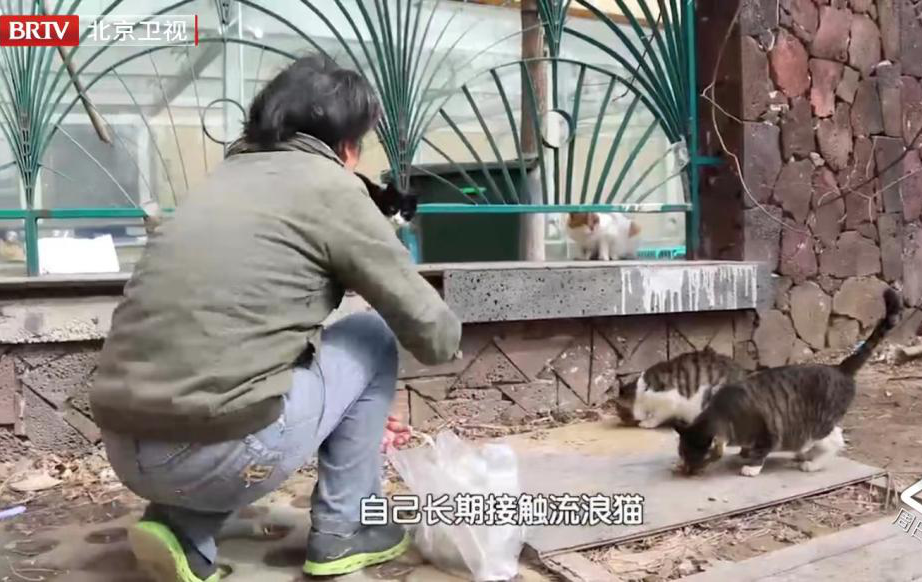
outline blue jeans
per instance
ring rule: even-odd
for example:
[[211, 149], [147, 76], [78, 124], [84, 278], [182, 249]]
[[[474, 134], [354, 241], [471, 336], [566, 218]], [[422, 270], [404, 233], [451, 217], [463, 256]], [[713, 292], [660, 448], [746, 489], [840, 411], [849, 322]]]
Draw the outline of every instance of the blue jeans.
[[318, 454], [318, 481], [311, 496], [311, 528], [325, 533], [348, 534], [359, 528], [361, 499], [372, 494], [381, 495], [381, 440], [396, 388], [398, 365], [397, 343], [394, 334], [376, 313], [362, 313], [343, 318], [323, 331], [319, 354], [309, 368], [295, 368], [292, 390], [285, 397], [284, 410], [277, 422], [240, 440], [208, 444], [149, 441], [111, 433], [102, 434], [110, 464], [126, 487], [142, 498], [149, 500], [181, 536], [212, 563], [216, 558], [215, 537], [230, 515], [274, 490]]

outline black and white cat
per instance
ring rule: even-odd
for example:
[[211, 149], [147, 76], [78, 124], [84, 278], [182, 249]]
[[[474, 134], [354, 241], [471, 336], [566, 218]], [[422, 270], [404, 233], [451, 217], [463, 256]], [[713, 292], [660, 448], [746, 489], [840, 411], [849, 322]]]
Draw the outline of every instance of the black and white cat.
[[395, 229], [399, 229], [412, 221], [416, 213], [418, 204], [418, 197], [415, 193], [402, 191], [392, 182], [383, 187], [375, 183], [361, 173], [355, 173], [365, 184], [371, 198], [379, 209], [391, 222]]
[[635, 383], [625, 388], [625, 396], [630, 398], [633, 418], [643, 428], [655, 428], [675, 419], [686, 424], [692, 423], [713, 395], [723, 385], [745, 379], [750, 373], [731, 358], [717, 353], [710, 346], [698, 351], [693, 351], [653, 365], [645, 370]]
[[679, 435], [680, 468], [687, 474], [698, 473], [719, 457], [724, 445], [741, 447], [742, 475], [753, 477], [759, 474], [768, 455], [777, 451], [795, 452], [801, 470], [809, 472], [821, 470], [845, 445], [840, 423], [854, 399], [856, 391], [855, 375], [867, 361], [884, 336], [896, 325], [901, 307], [901, 299], [895, 291], [889, 288], [884, 293], [885, 313], [868, 338], [853, 353], [836, 365], [803, 364], [772, 368], [757, 372], [740, 381], [728, 383], [715, 392], [698, 417], [689, 426], [677, 421], [673, 426]]

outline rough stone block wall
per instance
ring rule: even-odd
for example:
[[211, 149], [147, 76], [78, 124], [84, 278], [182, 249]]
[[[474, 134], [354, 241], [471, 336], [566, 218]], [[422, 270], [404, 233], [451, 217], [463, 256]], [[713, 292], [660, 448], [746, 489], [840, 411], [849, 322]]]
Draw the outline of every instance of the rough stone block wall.
[[755, 365], [751, 345], [753, 314], [741, 312], [711, 312], [662, 316], [650, 315], [606, 318], [475, 324], [465, 325], [462, 347], [463, 359], [444, 366], [425, 367], [406, 353], [401, 354], [401, 388], [397, 402], [397, 413], [422, 429], [463, 417], [468, 423], [489, 424], [519, 421], [556, 410], [571, 410], [599, 405], [623, 384], [654, 363], [696, 349], [707, 347], [736, 358], [751, 369]]
[[[511, 423], [553, 411], [587, 408], [601, 404], [610, 394], [650, 365], [668, 357], [709, 346], [719, 352], [735, 356], [751, 369], [755, 364], [750, 339], [754, 315], [742, 312], [713, 312], [661, 316], [655, 315], [574, 320], [546, 320], [518, 323], [466, 324], [462, 343], [463, 359], [443, 366], [425, 367], [406, 352], [401, 352], [400, 382], [393, 412], [420, 428], [431, 427], [453, 419], [475, 424]], [[92, 420], [87, 397], [101, 341], [8, 345], [0, 348], [0, 463], [42, 453], [79, 454], [100, 441], [99, 431]]]
[[0, 346], [0, 462], [14, 461], [24, 456], [45, 452], [62, 453], [81, 453], [99, 441], [99, 430], [93, 423], [87, 397], [87, 391], [95, 366], [101, 342], [96, 341], [46, 344], [21, 344]]
[[908, 310], [896, 338], [905, 340], [916, 335], [922, 320], [922, 139], [912, 143], [922, 127], [922, 3], [918, 0], [786, 0], [776, 1], [743, 0], [739, 26], [743, 180], [750, 195], [743, 196], [743, 260], [766, 260], [780, 276], [774, 309], [761, 315], [752, 339], [759, 365], [775, 366], [798, 360], [816, 350], [852, 347], [883, 314], [882, 289], [891, 284], [902, 290]]

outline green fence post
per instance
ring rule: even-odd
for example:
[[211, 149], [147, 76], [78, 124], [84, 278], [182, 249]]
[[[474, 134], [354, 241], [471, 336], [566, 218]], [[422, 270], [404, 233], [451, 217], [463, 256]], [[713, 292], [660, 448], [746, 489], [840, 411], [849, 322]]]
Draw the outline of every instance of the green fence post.
[[24, 219], [25, 241], [25, 248], [27, 264], [27, 276], [37, 276], [39, 272], [38, 230], [37, 220], [38, 216], [36, 212], [32, 210], [28, 210]]

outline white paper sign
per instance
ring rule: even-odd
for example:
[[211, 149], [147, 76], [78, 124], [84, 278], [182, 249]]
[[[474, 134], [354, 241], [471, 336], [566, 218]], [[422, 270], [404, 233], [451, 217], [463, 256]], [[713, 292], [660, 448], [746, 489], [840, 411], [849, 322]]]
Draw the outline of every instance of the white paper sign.
[[110, 234], [93, 238], [48, 237], [38, 239], [39, 265], [39, 274], [74, 274], [97, 273], [116, 273], [120, 271], [120, 267], [114, 241]]

